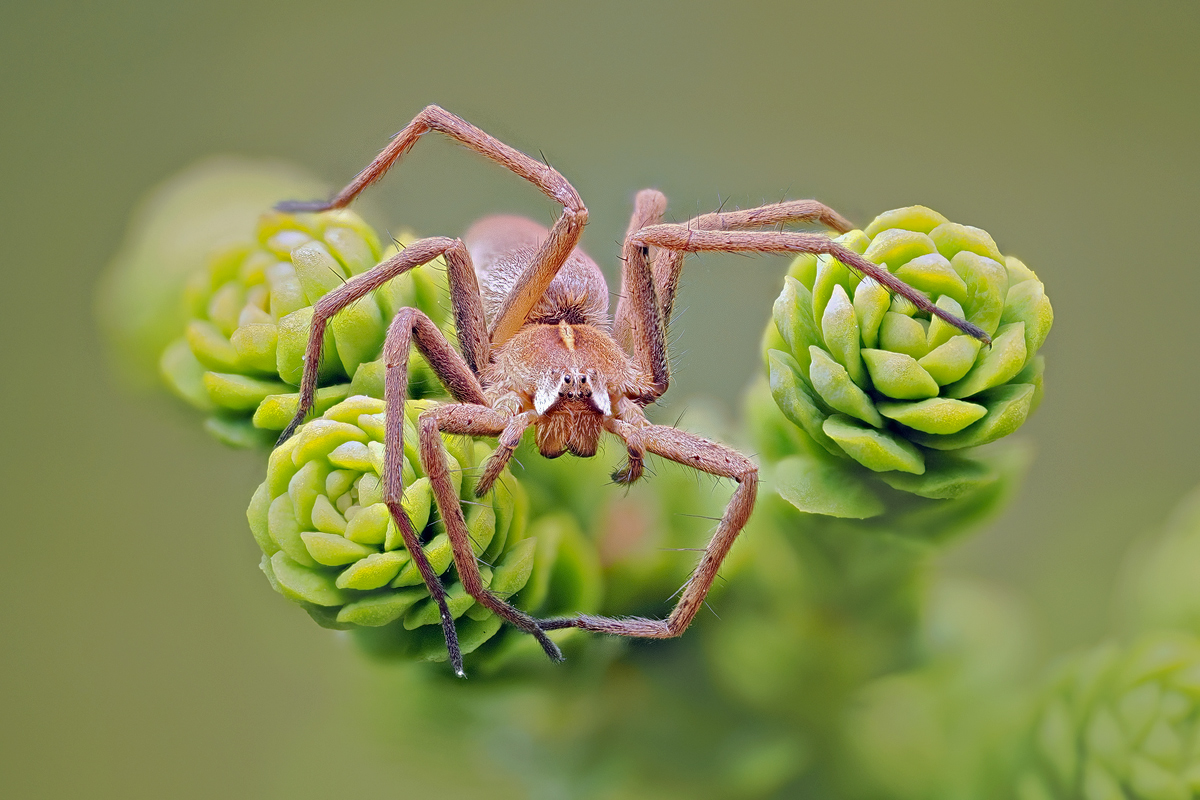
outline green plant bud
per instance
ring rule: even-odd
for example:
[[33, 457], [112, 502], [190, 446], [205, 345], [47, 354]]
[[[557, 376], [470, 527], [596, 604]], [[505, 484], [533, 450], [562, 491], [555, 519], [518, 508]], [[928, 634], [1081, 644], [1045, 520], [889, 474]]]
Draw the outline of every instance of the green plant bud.
[[981, 343], [973, 337], [965, 335], [957, 335], [952, 337], [929, 352], [918, 360], [918, 364], [941, 386], [956, 382], [970, 371], [974, 365]]
[[967, 287], [964, 281], [953, 268], [950, 261], [939, 253], [930, 253], [910, 260], [895, 271], [896, 276], [914, 288], [931, 295], [943, 295], [952, 298], [959, 303], [966, 303]]
[[793, 261], [789, 268], [787, 276], [792, 278], [800, 282], [808, 288], [813, 284], [815, 277], [817, 262], [817, 256], [814, 254], [800, 254]]
[[772, 394], [784, 415], [813, 439], [835, 455], [842, 455], [843, 451], [824, 433], [822, 426], [830, 412], [818, 395], [814, 394], [797, 361], [788, 353], [773, 350], [768, 353], [770, 364], [770, 384]]
[[[927, 335], [929, 349], [935, 349], [957, 335], [965, 335], [957, 328], [937, 316], [930, 319]], [[942, 295], [936, 300], [936, 305], [943, 310], [960, 318], [965, 318], [966, 313], [959, 301], [947, 295]], [[971, 337], [975, 342], [980, 341]]]
[[947, 222], [946, 218], [937, 212], [923, 206], [913, 206], [885, 212], [880, 215], [871, 223], [866, 228], [864, 232], [867, 237], [874, 237], [881, 232], [891, 229], [896, 229], [928, 234], [939, 226]]
[[840, 285], [844, 287], [849, 286], [851, 272], [845, 265], [830, 256], [822, 255], [818, 257], [816, 277], [812, 288], [812, 306], [811, 313], [819, 331], [821, 328], [825, 307], [833, 297], [834, 287]]
[[1118, 607], [1127, 610], [1127, 626], [1136, 629], [1181, 629], [1200, 635], [1200, 549], [1200, 491], [1194, 490], [1177, 505], [1162, 531], [1156, 531], [1130, 553], [1122, 581], [1122, 593], [1126, 599]]
[[[802, 433], [832, 455], [847, 457], [873, 473], [920, 476], [932, 452], [964, 450], [1003, 438], [1020, 427], [1042, 397], [1044, 361], [1038, 354], [1053, 323], [1053, 312], [1042, 282], [1023, 262], [1003, 255], [987, 232], [950, 222], [929, 208], [916, 206], [883, 213], [864, 230], [841, 235], [840, 240], [927, 296], [940, 309], [978, 325], [994, 339], [988, 346], [900, 296], [894, 297], [873, 279], [858, 280], [845, 265], [828, 256], [798, 256], [772, 309], [773, 331], [769, 327], [764, 342], [771, 393], [781, 411]], [[929, 497], [970, 482], [932, 474], [928, 482], [897, 477], [893, 486]], [[998, 476], [994, 470], [981, 466], [967, 474]]]
[[994, 333], [1003, 313], [1007, 292], [1007, 271], [999, 261], [964, 250], [955, 255], [951, 262], [952, 267], [959, 273], [967, 287], [967, 298], [963, 304], [968, 320], [982, 328], [990, 335]]
[[[354, 395], [330, 407], [270, 454], [266, 478], [253, 495], [247, 514], [250, 529], [264, 556], [262, 567], [276, 591], [307, 609], [321, 625], [343, 628], [373, 628], [387, 640], [386, 649], [414, 659], [444, 660], [446, 653], [432, 645], [441, 638], [440, 618], [382, 497], [384, 403], [379, 399]], [[544, 550], [527, 530], [528, 507], [519, 483], [505, 470], [493, 491], [477, 500], [464, 507], [469, 535], [487, 585], [527, 610], [550, 605], [547, 591], [560, 591], [554, 564], [561, 560], [556, 549]], [[460, 639], [464, 653], [483, 646], [502, 629], [489, 610], [477, 606], [453, 575], [453, 553], [433, 500], [430, 481], [418, 463], [406, 458], [403, 506], [432, 566], [447, 584], [452, 612], [470, 622]], [[445, 437], [452, 471], [461, 473], [458, 460], [472, 466], [491, 454], [486, 446], [478, 447], [463, 437]], [[598, 562], [592, 553], [593, 572], [564, 563], [561, 590], [566, 591], [580, 579], [599, 585]], [[525, 603], [523, 591], [535, 575], [546, 584]], [[408, 429], [425, 404], [417, 403], [406, 420]], [[590, 598], [579, 610], [595, 611], [596, 597]]]
[[878, 347], [883, 350], [906, 354], [916, 359], [924, 357], [929, 351], [926, 328], [919, 320], [907, 315], [888, 311], [884, 315], [879, 332]]
[[[190, 274], [183, 300], [189, 318], [177, 329], [181, 335], [162, 350], [159, 372], [173, 391], [217, 420], [207, 426], [228, 443], [257, 446], [270, 441], [269, 433], [284, 429], [295, 413], [315, 302], [395, 251], [383, 252], [376, 234], [353, 212], [339, 210], [315, 214], [289, 214], [273, 212], [261, 216], [253, 240], [227, 247], [210, 258], [206, 267]], [[317, 414], [356, 393], [383, 397], [384, 371], [380, 357], [388, 323], [401, 305], [415, 305], [453, 334], [444, 284], [437, 272], [443, 265], [434, 262], [395, 279], [379, 291], [336, 314], [327, 326], [318, 378]], [[419, 353], [410, 362], [410, 396], [445, 394]], [[256, 436], [252, 427], [268, 432]]]
[[912, 356], [903, 353], [874, 349], [865, 349], [861, 352], [875, 387], [884, 397], [899, 399], [920, 399], [937, 396], [939, 389], [936, 382], [917, 362]]
[[794, 359], [800, 363], [803, 372], [807, 372], [809, 362], [808, 347], [815, 343], [823, 345], [823, 338], [819, 327], [808, 312], [812, 304], [812, 295], [810, 289], [795, 279], [788, 277], [785, 281], [784, 291], [774, 305], [774, 316], [775, 326], [785, 342]]
[[851, 380], [860, 387], [867, 386], [866, 375], [860, 356], [860, 333], [855, 311], [843, 286], [837, 285], [823, 313], [822, 320], [822, 333], [827, 346], [848, 374]]
[[1146, 636], [1129, 647], [1104, 646], [1062, 664], [1050, 682], [1025, 737], [1026, 748], [1018, 797], [1072, 798], [1115, 797], [1143, 800], [1193, 797], [1200, 788], [1200, 640], [1189, 634], [1156, 633]]
[[956, 433], [979, 419], [987, 413], [987, 409], [979, 405], [942, 397], [938, 397], [910, 403], [894, 402], [879, 402], [879, 413], [910, 428], [927, 433], [947, 434]]
[[823, 425], [824, 432], [853, 458], [867, 468], [877, 472], [884, 472], [894, 470], [919, 474], [924, 472], [924, 460], [920, 451], [907, 441], [887, 432], [864, 427], [844, 415], [834, 415], [826, 419]]
[[925, 234], [899, 229], [884, 229], [871, 238], [870, 245], [863, 254], [869, 260], [877, 264], [886, 265], [893, 271], [920, 257], [936, 253], [937, 249], [933, 241]]
[[230, 279], [236, 275], [238, 245], [249, 251], [259, 214], [282, 198], [321, 196], [328, 188], [304, 171], [285, 163], [225, 157], [211, 158], [191, 166], [152, 190], [135, 210], [119, 250], [105, 270], [97, 295], [96, 313], [114, 355], [127, 376], [147, 386], [155, 381], [155, 365], [170, 342], [180, 336], [189, 318], [203, 318], [213, 290], [207, 281], [195, 304], [186, 302], [189, 283], [209, 273], [206, 264], [214, 251], [236, 254], [220, 271]]
[[163, 379], [175, 394], [196, 408], [203, 411], [211, 411], [214, 407], [203, 384], [205, 368], [194, 355], [186, 340], [178, 339], [167, 346], [160, 360], [160, 372]]
[[814, 345], [809, 348], [812, 359], [810, 366], [810, 377], [814, 387], [823, 400], [832, 408], [860, 419], [876, 427], [882, 427], [882, 419], [868, 395], [864, 392], [852, 381], [845, 368], [819, 347]]
[[1022, 369], [1027, 361], [1025, 348], [1024, 323], [1016, 322], [1005, 326], [1000, 330], [985, 354], [977, 360], [973, 367], [962, 380], [945, 387], [944, 392], [946, 396], [956, 398], [969, 397], [996, 386], [1006, 383]]
[[866, 278], [855, 288], [854, 305], [856, 316], [859, 322], [863, 346], [873, 348], [878, 344], [879, 329], [891, 303], [891, 298], [887, 290], [874, 279]]

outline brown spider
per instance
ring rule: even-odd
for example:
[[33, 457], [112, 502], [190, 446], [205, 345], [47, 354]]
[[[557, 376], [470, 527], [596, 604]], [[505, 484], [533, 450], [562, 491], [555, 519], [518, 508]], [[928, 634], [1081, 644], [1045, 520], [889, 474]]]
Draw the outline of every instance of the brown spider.
[[[841, 233], [854, 226], [818, 201], [801, 200], [697, 217], [684, 225], [661, 224], [667, 198], [656, 190], [639, 191], [624, 244], [620, 297], [610, 331], [607, 285], [598, 266], [576, 246], [589, 214], [575, 189], [556, 170], [510, 147], [444, 109], [431, 105], [418, 114], [356, 178], [329, 202], [282, 202], [281, 211], [317, 211], [345, 207], [406, 154], [427, 131], [439, 131], [531, 182], [565, 210], [550, 230], [524, 218], [492, 215], [474, 224], [463, 240], [440, 237], [421, 240], [321, 298], [314, 308], [297, 413], [279, 440], [286, 440], [312, 409], [325, 327], [336, 313], [398, 275], [441, 256], [446, 263], [461, 355], [422, 311], [402, 308], [391, 321], [384, 345], [386, 402], [384, 500], [427, 587], [439, 607], [451, 664], [461, 677], [462, 659], [443, 587], [402, 508], [403, 415], [410, 345], [413, 341], [457, 402], [436, 407], [419, 416], [419, 453], [449, 538], [458, 575], [472, 598], [512, 625], [535, 636], [551, 660], [562, 660], [561, 652], [545, 631], [569, 627], [624, 636], [667, 638], [681, 635], [695, 617], [730, 547], [752, 513], [759, 478], [754, 462], [730, 448], [669, 426], [649, 423], [641, 410], [666, 392], [670, 378], [665, 334], [686, 253], [705, 250], [828, 254], [977, 338], [988, 340], [982, 330], [933, 306], [925, 296], [857, 254], [819, 234], [742, 230], [799, 221], [819, 222]], [[485, 467], [475, 493], [487, 493], [531, 424], [542, 456], [594, 456], [602, 431], [617, 436], [627, 448], [628, 463], [612, 477], [621, 484], [641, 478], [647, 452], [739, 483], [716, 531], [666, 620], [590, 616], [537, 620], [489, 592], [483, 585], [439, 433], [498, 437], [498, 447]]]

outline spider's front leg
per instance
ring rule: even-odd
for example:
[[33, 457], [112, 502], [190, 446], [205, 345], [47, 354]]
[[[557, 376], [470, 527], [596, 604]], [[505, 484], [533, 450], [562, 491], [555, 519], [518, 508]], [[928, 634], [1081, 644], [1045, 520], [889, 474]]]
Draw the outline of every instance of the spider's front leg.
[[[350, 280], [318, 300], [314, 307], [306, 349], [297, 412], [279, 438], [278, 443], [286, 441], [304, 420], [314, 405], [325, 330], [331, 318], [342, 310], [394, 278], [441, 256], [445, 256], [452, 302], [460, 346], [468, 364], [474, 387], [469, 386], [451, 369], [442, 378], [454, 396], [461, 399], [459, 391], [469, 393], [479, 385], [475, 375], [489, 361], [490, 349], [482, 302], [477, 281], [469, 255], [461, 240], [438, 237], [418, 240], [392, 257]], [[472, 400], [479, 395], [470, 394]]]
[[862, 276], [872, 278], [893, 294], [904, 297], [920, 310], [942, 320], [986, 344], [991, 344], [991, 337], [979, 327], [946, 311], [932, 303], [927, 296], [864, 257], [823, 235], [797, 232], [722, 230], [696, 230], [683, 225], [660, 224], [645, 227], [628, 238], [631, 245], [644, 251], [652, 246], [665, 250], [684, 253], [705, 251], [781, 253], [805, 253], [831, 256]]
[[[668, 205], [666, 197], [656, 190], [648, 189], [638, 193], [623, 248], [621, 296], [614, 322], [614, 336], [651, 376], [655, 387], [650, 400], [662, 395], [668, 387], [670, 376], [666, 340], [666, 329], [671, 317], [687, 248], [674, 246], [674, 240], [662, 242], [645, 240], [645, 232], [663, 229], [694, 231], [731, 231], [801, 222], [818, 223], [838, 232], [850, 231], [854, 226], [834, 210], [815, 200], [786, 201], [750, 209], [706, 214], [694, 218], [683, 225], [659, 225]], [[699, 249], [731, 249], [727, 248], [694, 248]]]
[[[293, 211], [315, 211], [346, 207], [365, 189], [378, 180], [411, 150], [426, 132], [436, 131], [502, 166], [536, 186], [542, 193], [563, 207], [563, 212], [493, 318], [490, 339], [492, 346], [498, 346], [513, 336], [525, 322], [526, 317], [542, 297], [564, 263], [576, 246], [588, 218], [588, 211], [574, 187], [556, 170], [500, 141], [474, 125], [436, 105], [425, 108], [396, 135], [376, 158], [330, 201], [281, 203], [276, 208]], [[472, 365], [480, 369], [487, 361], [475, 361]]]
[[457, 399], [486, 406], [487, 400], [477, 379], [461, 356], [456, 352], [433, 322], [416, 308], [402, 308], [390, 324], [384, 347], [385, 373], [385, 413], [383, 498], [425, 585], [438, 606], [451, 664], [458, 676], [463, 676], [462, 659], [453, 618], [447, 605], [445, 589], [429, 561], [403, 506], [403, 432], [404, 406], [407, 399], [408, 358], [413, 341], [433, 370]]
[[622, 420], [613, 419], [608, 429], [625, 440], [631, 452], [641, 449], [716, 476], [735, 479], [738, 485], [699, 563], [686, 584], [676, 605], [666, 619], [614, 618], [587, 615], [541, 621], [544, 630], [573, 627], [601, 633], [646, 638], [671, 638], [681, 635], [691, 623], [700, 609], [732, 544], [749, 519], [755, 503], [758, 479], [757, 467], [746, 457], [727, 447], [669, 426], [646, 424], [634, 425]]
[[[485, 405], [454, 404], [435, 408], [423, 413], [419, 419], [420, 453], [422, 465], [430, 481], [435, 500], [451, 545], [456, 569], [465, 589], [475, 601], [518, 629], [534, 636], [552, 661], [562, 661], [563, 656], [556, 644], [548, 637], [535, 619], [496, 596], [484, 585], [461, 506], [450, 477], [448, 460], [441, 433], [501, 437], [500, 458], [490, 461], [485, 476], [493, 471], [498, 475], [508, 457], [504, 453], [506, 437], [518, 439], [530, 420], [528, 415], [508, 416]], [[490, 480], [485, 487], [481, 481], [482, 495], [491, 486]]]
[[484, 588], [458, 497], [451, 481], [446, 453], [439, 431], [474, 436], [500, 436], [502, 441], [519, 438], [530, 418], [491, 408], [475, 375], [430, 319], [417, 309], [400, 309], [390, 326], [384, 348], [385, 372], [384, 500], [430, 593], [438, 606], [451, 663], [457, 674], [463, 676], [462, 658], [454, 622], [446, 601], [446, 593], [440, 578], [434, 571], [403, 508], [403, 419], [407, 393], [408, 357], [413, 343], [460, 403], [442, 406], [423, 413], [419, 420], [419, 453], [450, 541], [458, 575], [471, 597], [506, 621], [535, 636], [551, 659], [561, 660], [563, 655], [532, 618], [496, 597]]

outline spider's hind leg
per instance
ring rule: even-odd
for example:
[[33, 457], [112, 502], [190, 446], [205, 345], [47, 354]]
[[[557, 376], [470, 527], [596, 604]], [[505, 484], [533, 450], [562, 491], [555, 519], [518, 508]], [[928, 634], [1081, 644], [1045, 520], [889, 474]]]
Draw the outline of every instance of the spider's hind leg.
[[753, 509], [757, 491], [758, 475], [757, 467], [749, 459], [727, 447], [669, 426], [653, 425], [635, 426], [623, 421], [614, 421], [610, 430], [627, 442], [635, 441], [648, 452], [715, 476], [733, 479], [737, 486], [714, 534], [673, 609], [665, 619], [649, 619], [637, 617], [618, 618], [583, 615], [541, 621], [544, 630], [574, 628], [614, 635], [645, 638], [671, 638], [681, 635], [691, 623], [700, 609], [732, 544], [746, 524]]
[[475, 601], [509, 624], [534, 636], [552, 661], [563, 661], [563, 656], [559, 648], [547, 635], [537, 620], [495, 595], [484, 585], [458, 496], [451, 480], [447, 455], [441, 434], [446, 433], [480, 436], [501, 436], [511, 422], [504, 414], [489, 407], [464, 403], [440, 406], [423, 413], [419, 419], [420, 455], [422, 465], [430, 481], [436, 503], [451, 544], [456, 570], [465, 589]]

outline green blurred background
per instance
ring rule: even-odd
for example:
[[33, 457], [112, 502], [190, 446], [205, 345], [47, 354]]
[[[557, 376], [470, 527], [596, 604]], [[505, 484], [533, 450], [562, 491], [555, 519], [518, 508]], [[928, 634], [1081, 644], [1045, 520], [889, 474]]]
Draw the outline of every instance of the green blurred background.
[[[119, 244], [132, 209], [149, 187], [214, 152], [290, 159], [340, 186], [425, 104], [436, 101], [528, 153], [540, 152], [578, 187], [592, 214], [583, 245], [612, 274], [634, 191], [648, 185], [667, 192], [678, 220], [726, 201], [743, 206], [788, 197], [818, 197], [861, 224], [883, 210], [919, 202], [988, 232], [1041, 275], [1058, 317], [1048, 345], [1047, 401], [1022, 435], [1037, 442], [1038, 458], [1017, 502], [990, 529], [949, 553], [948, 569], [1001, 581], [1035, 609], [1043, 654], [1095, 640], [1109, 625], [1111, 592], [1128, 542], [1160, 523], [1200, 474], [1193, 343], [1200, 276], [1191, 232], [1200, 209], [1200, 6], [1194, 3], [850, 4], [804, 8], [795, 3], [396, 4], [46, 3], [0, 10], [0, 203], [5, 255], [4, 555], [0, 575], [0, 793], [10, 797], [302, 797], [436, 788], [442, 777], [415, 772], [374, 733], [380, 721], [366, 692], [374, 666], [269, 591], [244, 520], [245, 501], [260, 477], [262, 457], [215, 447], [184, 408], [123, 386], [109, 369], [91, 310], [97, 277]], [[779, 258], [691, 258], [675, 324], [677, 374], [661, 415], [675, 418], [697, 394], [714, 395], [731, 414], [758, 364], [757, 342], [785, 266]], [[479, 214], [506, 209], [549, 221], [554, 211], [534, 189], [442, 141], [429, 140], [370, 197], [369, 219], [380, 226], [456, 236]]]

